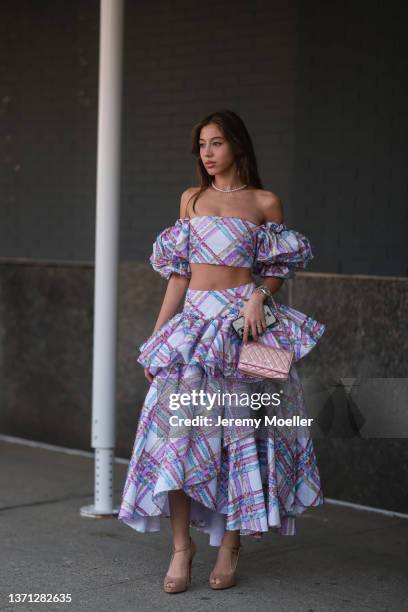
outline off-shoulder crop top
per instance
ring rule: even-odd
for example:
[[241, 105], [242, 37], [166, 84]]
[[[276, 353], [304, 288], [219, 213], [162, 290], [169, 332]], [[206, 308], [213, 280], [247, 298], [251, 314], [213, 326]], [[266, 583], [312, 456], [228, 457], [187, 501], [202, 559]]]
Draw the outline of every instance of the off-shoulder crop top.
[[240, 217], [224, 217], [213, 215], [205, 215], [177, 219], [174, 225], [166, 228], [158, 235], [153, 245], [153, 251], [149, 260], [154, 270], [168, 280], [173, 272], [190, 279], [191, 275], [190, 263], [198, 263], [251, 268], [254, 274], [263, 277], [271, 276], [283, 278], [292, 278], [296, 271], [304, 269], [313, 256], [309, 240], [304, 235], [281, 224], [267, 222], [261, 225]]

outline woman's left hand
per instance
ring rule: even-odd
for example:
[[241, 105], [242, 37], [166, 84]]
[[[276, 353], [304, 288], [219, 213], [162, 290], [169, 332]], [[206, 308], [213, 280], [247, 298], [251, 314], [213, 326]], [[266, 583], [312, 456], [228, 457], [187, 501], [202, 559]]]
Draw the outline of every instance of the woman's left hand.
[[259, 336], [266, 330], [266, 324], [263, 307], [264, 303], [264, 296], [258, 291], [254, 291], [250, 298], [245, 303], [239, 312], [243, 315], [245, 320], [244, 327], [243, 342], [248, 343], [248, 330], [251, 330], [252, 338], [256, 342]]

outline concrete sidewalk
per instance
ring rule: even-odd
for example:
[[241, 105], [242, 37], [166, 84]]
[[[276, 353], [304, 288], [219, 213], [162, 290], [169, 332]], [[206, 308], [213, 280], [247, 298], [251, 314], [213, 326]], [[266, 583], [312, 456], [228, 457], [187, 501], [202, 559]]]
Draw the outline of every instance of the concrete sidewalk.
[[[271, 531], [259, 542], [244, 537], [236, 588], [224, 591], [212, 591], [206, 583], [218, 549], [208, 546], [206, 535], [192, 530], [199, 549], [193, 565], [193, 583], [189, 590], [183, 594], [168, 595], [161, 590], [171, 553], [170, 521], [164, 519], [162, 533], [144, 535], [135, 532], [115, 519], [91, 519], [80, 516], [79, 507], [93, 502], [93, 459], [0, 441], [1, 473], [0, 525], [1, 533], [1, 587], [0, 610], [44, 611], [65, 610], [95, 612], [115, 611], [119, 612], [172, 610], [211, 611], [219, 608], [235, 612], [262, 609], [277, 612], [408, 611], [408, 520], [328, 504], [308, 511], [298, 521], [298, 536], [281, 537]], [[42, 603], [9, 604], [9, 593], [72, 593], [72, 602], [68, 604]], [[127, 465], [115, 465], [115, 491], [118, 504]]]

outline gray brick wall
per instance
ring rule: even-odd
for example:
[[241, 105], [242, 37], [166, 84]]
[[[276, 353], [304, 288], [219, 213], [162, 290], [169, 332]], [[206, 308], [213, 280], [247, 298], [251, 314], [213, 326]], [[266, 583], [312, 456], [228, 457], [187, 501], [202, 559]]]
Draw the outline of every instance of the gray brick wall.
[[407, 77], [408, 39], [406, 35], [408, 4], [398, 1], [386, 2], [328, 2], [314, 0], [299, 3], [298, 53], [295, 140], [294, 185], [293, 203], [297, 220], [311, 238], [318, 256], [317, 269], [323, 272], [352, 273], [404, 276], [408, 275], [408, 250], [406, 246], [408, 227], [408, 183], [406, 170], [408, 153]]
[[0, 6], [0, 53], [2, 69], [0, 75], [0, 122], [2, 138], [0, 197], [1, 202], [0, 255], [4, 257], [21, 257], [80, 260], [93, 259], [95, 165], [98, 19], [98, 0], [85, 2], [56, 0], [45, 0], [39, 3], [26, 0], [6, 0]]
[[[202, 115], [222, 106], [229, 106], [242, 115], [252, 133], [265, 186], [279, 193], [289, 208], [291, 197], [296, 26], [294, 2], [196, 2], [163, 0], [152, 3], [127, 2], [125, 12], [121, 226], [121, 260], [147, 261], [155, 234], [178, 216], [180, 193], [194, 182], [194, 160], [190, 152], [190, 129]], [[40, 6], [27, 0], [14, 0], [2, 3], [0, 50], [4, 68], [0, 78], [3, 99], [1, 121], [6, 138], [2, 157], [0, 195], [5, 211], [0, 228], [0, 256], [80, 260], [92, 261], [94, 257], [94, 220], [96, 169], [96, 146], [99, 2], [95, 1], [44, 1]]]

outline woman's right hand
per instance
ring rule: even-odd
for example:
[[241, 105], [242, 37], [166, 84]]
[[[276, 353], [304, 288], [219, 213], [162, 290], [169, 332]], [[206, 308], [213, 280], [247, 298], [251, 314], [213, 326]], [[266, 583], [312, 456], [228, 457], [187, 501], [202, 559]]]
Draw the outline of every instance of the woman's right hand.
[[153, 382], [154, 377], [149, 371], [147, 368], [144, 368], [144, 374], [147, 380], [151, 383]]

